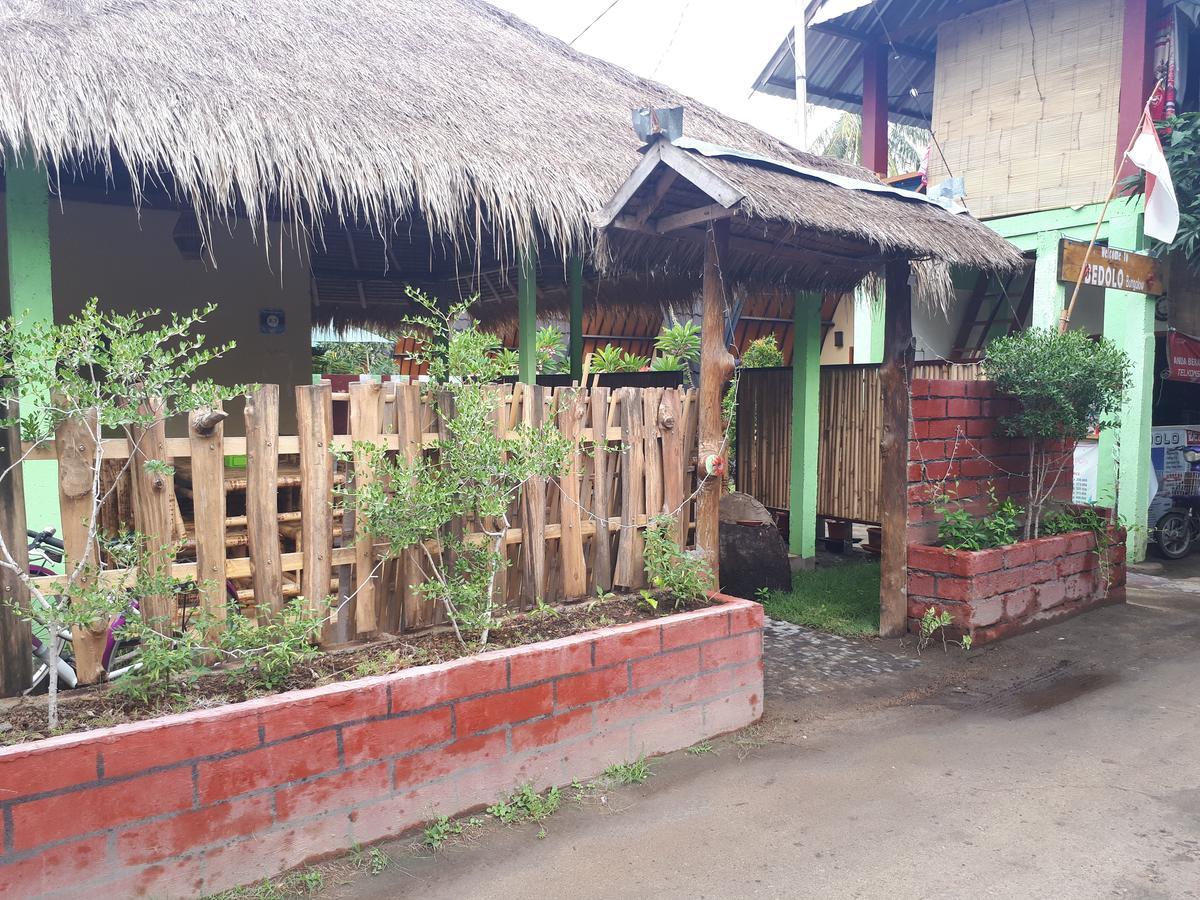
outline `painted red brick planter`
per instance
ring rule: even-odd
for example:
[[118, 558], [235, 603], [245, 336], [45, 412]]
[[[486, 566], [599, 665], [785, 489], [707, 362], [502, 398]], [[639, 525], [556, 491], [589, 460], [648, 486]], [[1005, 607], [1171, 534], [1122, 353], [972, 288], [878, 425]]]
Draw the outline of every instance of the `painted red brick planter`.
[[757, 604], [724, 596], [720, 606], [398, 673], [0, 749], [0, 896], [188, 896], [209, 894], [270, 876], [314, 859], [399, 834], [439, 815], [451, 815], [488, 804], [524, 782], [543, 788], [594, 775], [611, 763], [671, 751], [754, 722], [762, 712], [762, 608]]
[[982, 551], [951, 550], [919, 544], [908, 545], [909, 631], [919, 632], [919, 619], [930, 606], [951, 614], [954, 634], [970, 634], [976, 645], [1040, 626], [1109, 603], [1124, 602], [1126, 578], [1124, 529], [1112, 529], [1106, 555], [1107, 581], [1102, 572], [1094, 534], [1089, 531], [1075, 532]]

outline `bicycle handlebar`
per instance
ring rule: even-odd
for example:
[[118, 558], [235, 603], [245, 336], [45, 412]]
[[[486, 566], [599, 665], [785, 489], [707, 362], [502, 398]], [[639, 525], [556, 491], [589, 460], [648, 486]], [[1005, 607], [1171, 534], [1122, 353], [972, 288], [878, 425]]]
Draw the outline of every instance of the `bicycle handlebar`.
[[40, 532], [31, 530], [27, 530], [27, 536], [33, 540], [33, 546], [43, 545], [61, 551], [65, 551], [65, 546], [62, 540], [54, 537], [55, 532], [55, 528], [48, 528]]

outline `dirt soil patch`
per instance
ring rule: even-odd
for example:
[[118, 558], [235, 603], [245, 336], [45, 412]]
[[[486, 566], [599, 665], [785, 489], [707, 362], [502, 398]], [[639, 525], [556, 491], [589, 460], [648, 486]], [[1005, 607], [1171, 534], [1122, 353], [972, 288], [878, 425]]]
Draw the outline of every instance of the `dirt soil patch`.
[[[178, 713], [222, 706], [263, 696], [400, 671], [411, 667], [441, 663], [480, 652], [474, 647], [464, 648], [449, 629], [402, 637], [383, 635], [374, 640], [323, 652], [300, 662], [277, 690], [263, 688], [246, 668], [200, 670], [175, 698], [155, 703], [127, 696], [106, 685], [73, 690], [59, 694], [59, 727], [51, 731], [46, 728], [46, 698], [42, 696], [0, 700], [0, 746], [13, 745], [57, 735], [81, 732]], [[638, 595], [621, 595], [516, 614], [492, 629], [486, 650], [510, 648], [579, 634], [609, 626], [647, 620], [713, 605], [707, 600], [680, 604], [678, 608], [664, 601], [654, 610]]]

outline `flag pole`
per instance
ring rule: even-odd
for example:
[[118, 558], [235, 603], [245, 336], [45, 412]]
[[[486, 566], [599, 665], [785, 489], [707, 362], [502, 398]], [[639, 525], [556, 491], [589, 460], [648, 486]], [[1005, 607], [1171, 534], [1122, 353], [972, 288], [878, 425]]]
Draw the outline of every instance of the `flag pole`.
[[1092, 251], [1096, 243], [1110, 203], [1115, 198], [1125, 161], [1134, 144], [1141, 133], [1143, 123], [1149, 112], [1150, 103], [1163, 84], [1159, 79], [1147, 100], [1137, 126], [1118, 164], [1110, 189], [1103, 205], [1092, 235], [1085, 252], [1069, 303], [1060, 315], [1059, 332], [1064, 334], [1067, 330], [1074, 310]]

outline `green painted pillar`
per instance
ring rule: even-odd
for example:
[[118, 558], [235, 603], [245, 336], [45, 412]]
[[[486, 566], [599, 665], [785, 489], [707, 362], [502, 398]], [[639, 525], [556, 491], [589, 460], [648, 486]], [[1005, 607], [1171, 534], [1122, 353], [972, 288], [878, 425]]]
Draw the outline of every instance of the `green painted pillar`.
[[528, 384], [536, 384], [536, 359], [535, 344], [537, 324], [536, 295], [536, 255], [527, 251], [521, 254], [518, 273], [518, 317], [519, 381]]
[[[1115, 496], [1119, 513], [1130, 527], [1128, 551], [1130, 561], [1144, 560], [1146, 544], [1145, 526], [1149, 503], [1150, 441], [1154, 355], [1154, 299], [1138, 293], [1105, 290], [1103, 334], [1128, 354], [1132, 364], [1130, 386], [1123, 401], [1119, 426], [1102, 430], [1099, 442], [1097, 496], [1100, 505], [1112, 505]], [[1108, 231], [1110, 247], [1140, 251], [1145, 243], [1142, 233], [1142, 216], [1138, 214], [1111, 220]]]
[[[10, 305], [12, 314], [24, 323], [53, 323], [53, 305], [49, 227], [49, 197], [46, 170], [42, 167], [33, 165], [28, 156], [19, 164], [10, 153], [5, 160], [5, 205]], [[24, 462], [24, 488], [28, 527], [37, 530], [52, 526], [61, 533], [56, 462], [42, 460]]]
[[1067, 300], [1066, 287], [1058, 282], [1058, 249], [1061, 233], [1056, 230], [1038, 232], [1036, 242], [1036, 258], [1034, 272], [1034, 289], [1030, 317], [1030, 327], [1045, 328], [1057, 328]]
[[821, 308], [821, 294], [798, 292], [794, 300], [794, 341], [792, 367], [792, 426], [789, 528], [789, 551], [804, 560], [814, 559], [816, 546], [816, 510], [818, 449], [820, 428], [819, 407]]
[[569, 343], [570, 375], [573, 381], [578, 382], [582, 381], [583, 360], [583, 261], [581, 257], [573, 256], [568, 260], [568, 284], [570, 304]]

